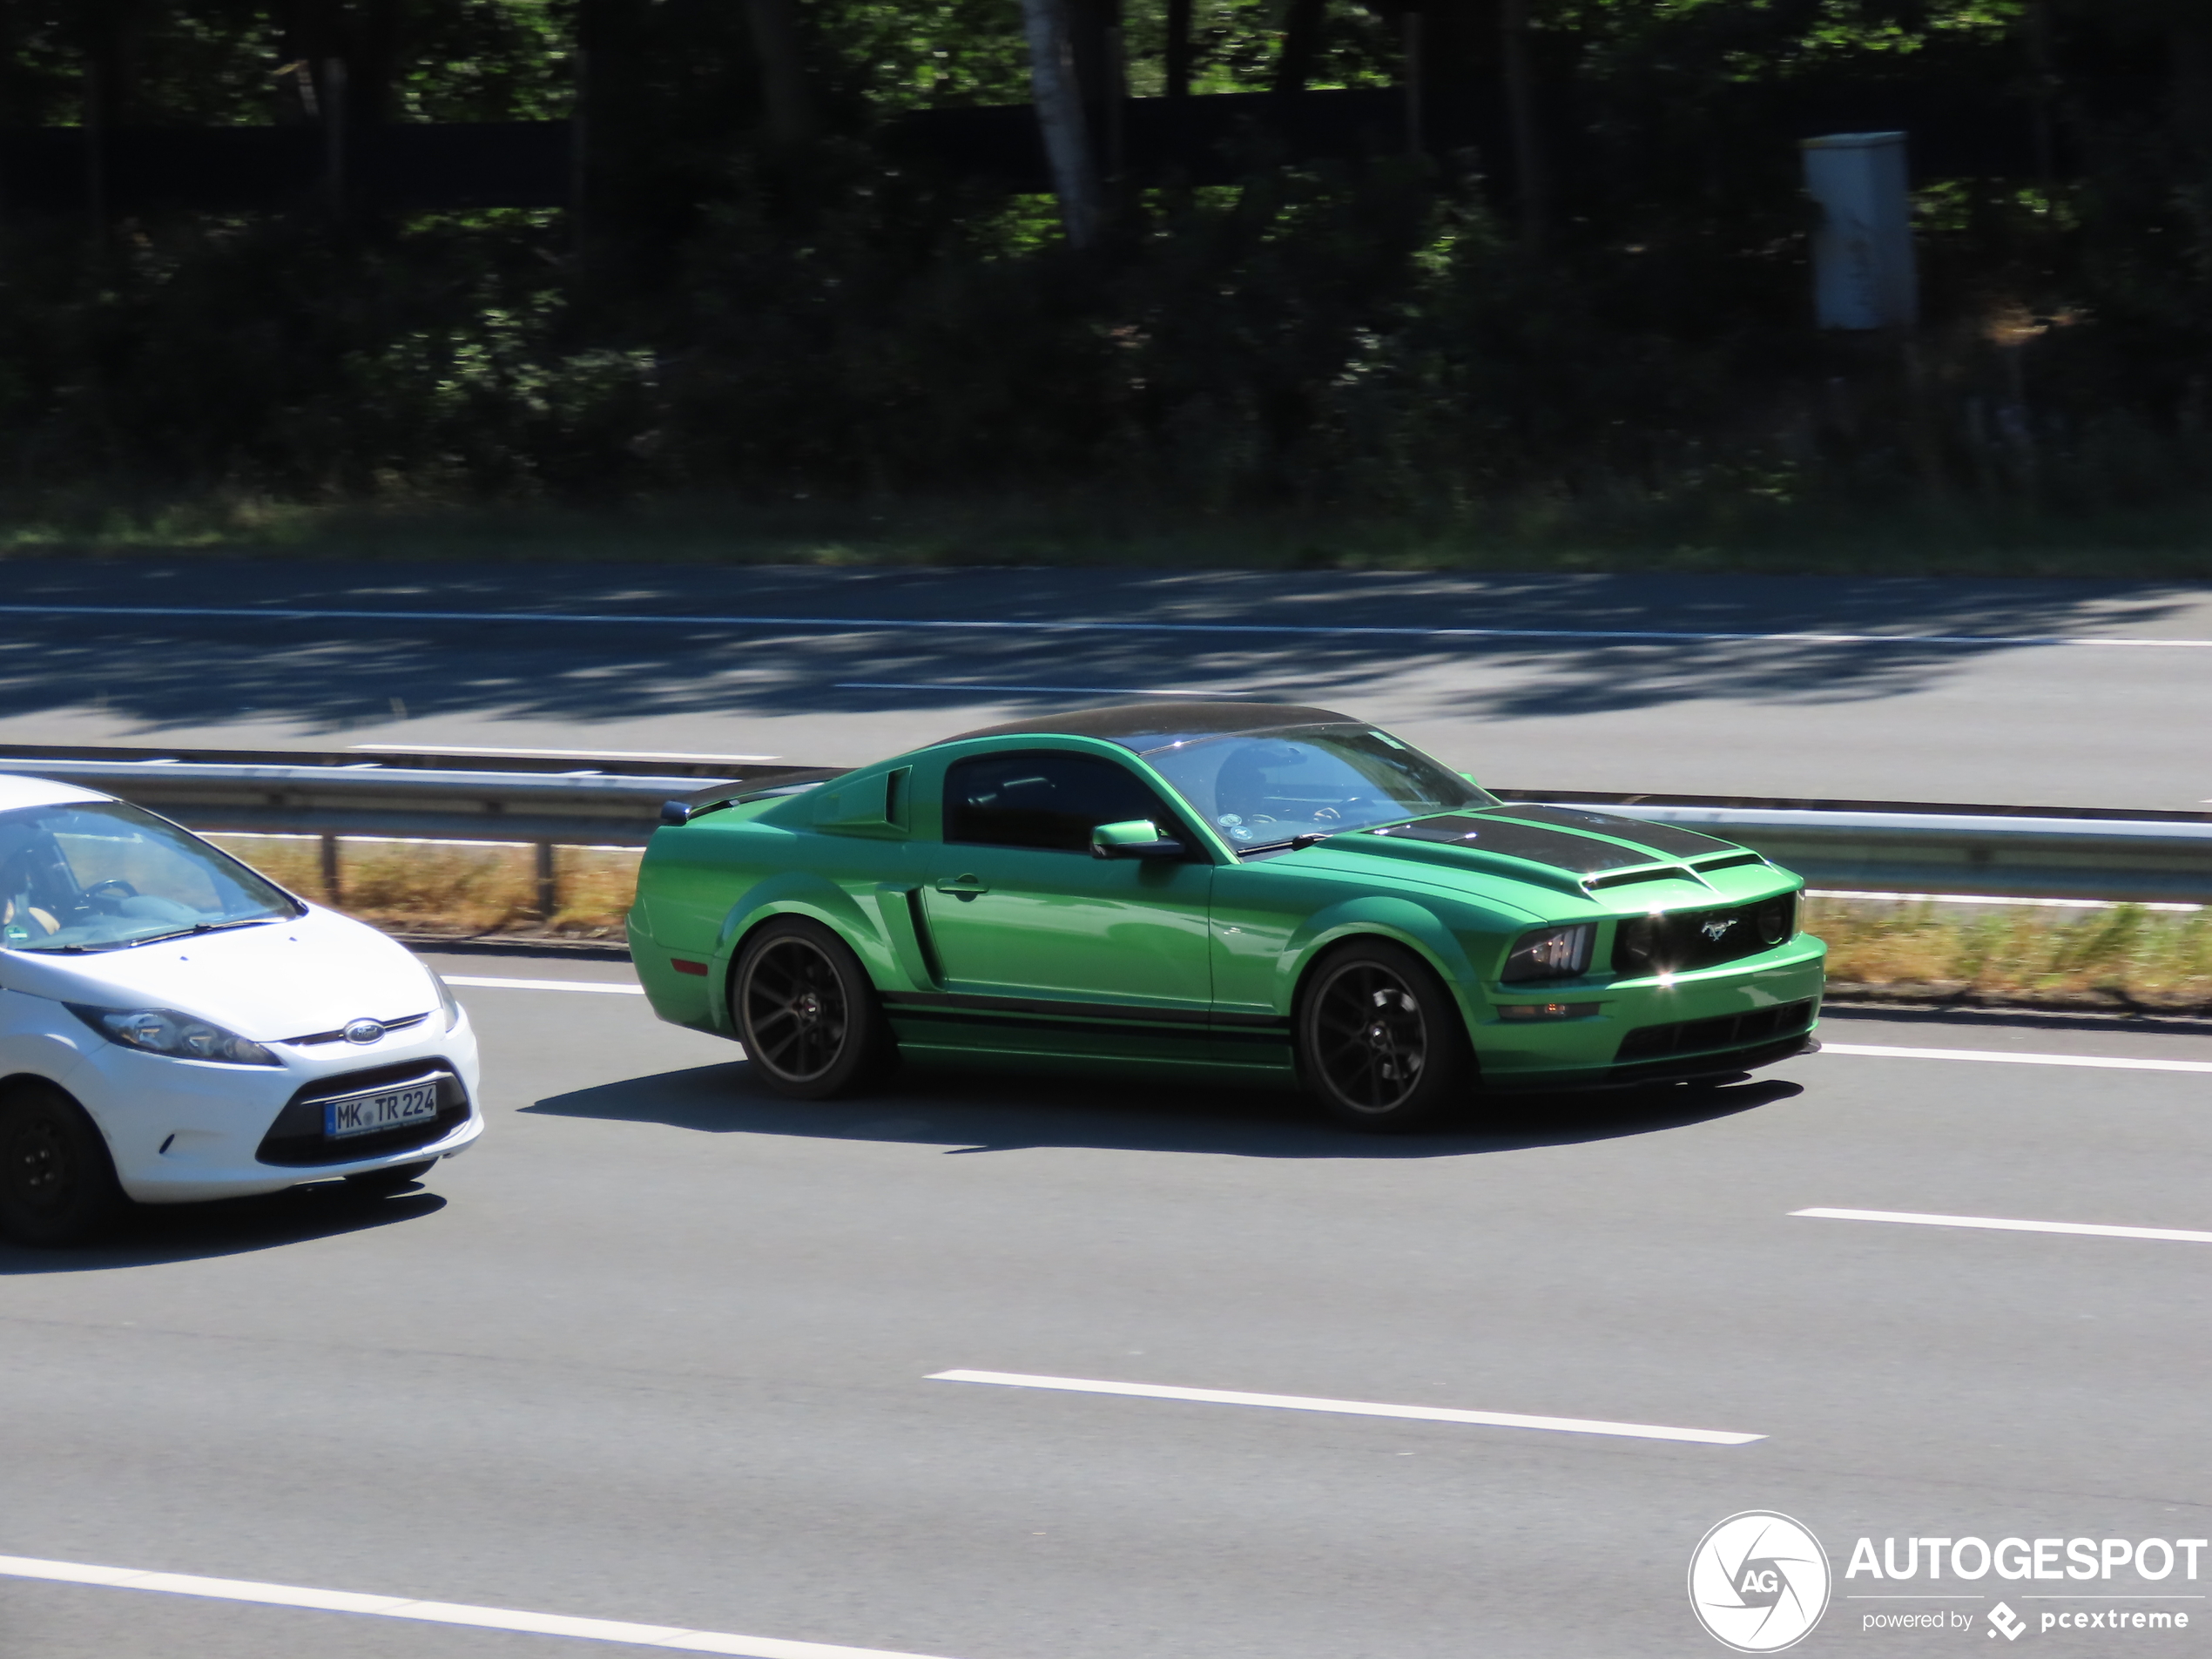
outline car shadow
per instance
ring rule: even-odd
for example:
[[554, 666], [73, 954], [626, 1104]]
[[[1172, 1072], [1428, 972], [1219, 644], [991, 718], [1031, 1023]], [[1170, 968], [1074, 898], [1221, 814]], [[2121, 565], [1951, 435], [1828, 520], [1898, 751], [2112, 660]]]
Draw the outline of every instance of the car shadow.
[[549, 1096], [521, 1109], [529, 1115], [658, 1124], [696, 1132], [759, 1134], [939, 1146], [949, 1156], [1060, 1147], [1287, 1158], [1398, 1159], [1464, 1156], [1615, 1139], [1689, 1127], [1784, 1101], [1802, 1092], [1799, 1084], [1763, 1078], [1703, 1089], [1671, 1087], [1501, 1098], [1486, 1109], [1483, 1122], [1408, 1135], [1366, 1136], [1329, 1123], [1298, 1095], [1260, 1089], [1134, 1085], [925, 1074], [901, 1076], [873, 1094], [826, 1103], [794, 1102], [759, 1089], [741, 1062], [654, 1075]]
[[385, 1197], [359, 1193], [340, 1182], [324, 1182], [260, 1197], [191, 1204], [138, 1206], [127, 1211], [111, 1231], [94, 1243], [75, 1246], [34, 1248], [0, 1239], [0, 1277], [104, 1271], [212, 1258], [272, 1249], [421, 1219], [445, 1208], [446, 1199], [417, 1185]]

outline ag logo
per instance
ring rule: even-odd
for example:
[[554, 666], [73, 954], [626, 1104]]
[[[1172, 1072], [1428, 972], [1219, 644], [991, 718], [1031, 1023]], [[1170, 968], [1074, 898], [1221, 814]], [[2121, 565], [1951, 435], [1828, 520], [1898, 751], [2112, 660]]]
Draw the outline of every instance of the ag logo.
[[1831, 1593], [1831, 1568], [1824, 1550], [1810, 1531], [1793, 1520], [1776, 1513], [1754, 1511], [1730, 1516], [1710, 1529], [1694, 1551], [1689, 1575], [1689, 1599], [1697, 1618], [1711, 1635], [1729, 1648], [1745, 1653], [1772, 1653], [1792, 1646], [1813, 1629], [1824, 1612]]

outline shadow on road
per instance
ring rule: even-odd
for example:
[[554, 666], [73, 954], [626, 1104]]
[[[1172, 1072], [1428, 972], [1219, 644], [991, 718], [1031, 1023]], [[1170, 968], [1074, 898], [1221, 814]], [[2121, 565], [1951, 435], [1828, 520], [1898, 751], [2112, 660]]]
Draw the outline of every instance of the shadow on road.
[[[36, 617], [0, 631], [0, 717], [92, 706], [132, 719], [147, 734], [272, 710], [325, 732], [388, 719], [398, 699], [416, 717], [483, 714], [591, 722], [682, 715], [852, 714], [973, 703], [978, 683], [1011, 688], [988, 700], [1041, 707], [1198, 679], [1296, 701], [1355, 700], [1380, 678], [1413, 668], [1487, 664], [1505, 683], [1436, 695], [1433, 718], [1553, 717], [1711, 699], [1825, 705], [1903, 695], [2029, 638], [2141, 627], [2178, 614], [2197, 590], [2176, 584], [1911, 579], [1035, 570], [843, 570], [759, 568], [343, 563], [150, 557], [129, 562], [12, 562], [11, 599], [32, 604], [162, 605], [414, 612], [422, 617]], [[1569, 631], [1565, 636], [1476, 639], [1234, 631], [1267, 628], [1458, 627]], [[1018, 624], [1089, 618], [1135, 632], [1025, 633]], [[1838, 635], [1968, 636], [1987, 644], [1865, 643]], [[713, 622], [716, 617], [852, 618], [852, 627]], [[604, 620], [549, 631], [529, 611], [573, 611]], [[880, 625], [987, 618], [1000, 632]], [[698, 624], [624, 624], [624, 615], [698, 617]], [[1145, 621], [1230, 631], [1149, 634]], [[469, 613], [518, 612], [489, 624]]]
[[331, 1181], [257, 1197], [134, 1208], [110, 1237], [92, 1245], [37, 1250], [0, 1240], [0, 1277], [130, 1268], [210, 1258], [276, 1248], [420, 1219], [445, 1208], [446, 1199], [418, 1187], [388, 1197], [368, 1197]]
[[1697, 1090], [1679, 1087], [1514, 1098], [1498, 1103], [1481, 1124], [1420, 1135], [1368, 1136], [1335, 1127], [1295, 1096], [1269, 1091], [925, 1076], [901, 1078], [878, 1095], [822, 1103], [792, 1102], [755, 1089], [745, 1063], [737, 1062], [626, 1080], [545, 1098], [523, 1109], [526, 1114], [646, 1123], [706, 1133], [748, 1133], [939, 1146], [949, 1154], [973, 1154], [1056, 1147], [1289, 1158], [1399, 1159], [1464, 1156], [1600, 1141], [1688, 1127], [1788, 1099], [1803, 1091], [1794, 1083], [1770, 1078]]

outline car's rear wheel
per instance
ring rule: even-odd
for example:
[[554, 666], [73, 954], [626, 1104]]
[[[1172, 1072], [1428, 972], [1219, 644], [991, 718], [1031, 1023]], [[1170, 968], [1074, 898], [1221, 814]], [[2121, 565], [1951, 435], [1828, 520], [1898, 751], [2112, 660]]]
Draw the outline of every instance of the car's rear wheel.
[[97, 1126], [74, 1101], [52, 1085], [28, 1082], [16, 1086], [0, 1099], [0, 1232], [21, 1244], [39, 1246], [67, 1245], [91, 1240], [114, 1223], [126, 1206], [105, 1139]]
[[432, 1158], [374, 1170], [355, 1173], [344, 1177], [347, 1187], [356, 1193], [378, 1197], [391, 1195], [418, 1181], [434, 1168], [438, 1160]]
[[828, 1099], [865, 1082], [886, 1053], [888, 1031], [877, 996], [857, 956], [826, 927], [803, 918], [786, 918], [766, 923], [747, 941], [732, 979], [732, 1008], [738, 1034], [759, 1080], [777, 1093], [800, 1099]]
[[1301, 997], [1297, 1022], [1299, 1058], [1305, 1086], [1331, 1116], [1351, 1127], [1371, 1132], [1399, 1132], [1428, 1128], [1469, 1105], [1474, 1071], [1473, 1051], [1459, 1008], [1435, 974], [1413, 952], [1386, 940], [1351, 943], [1325, 958], [1312, 971]]

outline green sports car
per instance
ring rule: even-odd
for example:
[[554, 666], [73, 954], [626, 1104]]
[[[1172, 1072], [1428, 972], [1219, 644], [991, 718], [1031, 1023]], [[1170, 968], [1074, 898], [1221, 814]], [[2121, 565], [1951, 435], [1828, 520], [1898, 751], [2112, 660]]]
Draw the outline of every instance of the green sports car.
[[1807, 1051], [1824, 984], [1824, 945], [1799, 930], [1800, 879], [1745, 848], [1702, 834], [1578, 807], [1507, 803], [1378, 727], [1322, 708], [1163, 699], [991, 726], [813, 784], [670, 803], [646, 852], [628, 931], [637, 974], [662, 1019], [741, 1041], [760, 1082], [784, 1095], [820, 1099], [855, 1087], [891, 1059], [1301, 1086], [1348, 1125], [1391, 1131], [1433, 1124], [1490, 1093], [1713, 1079]]

